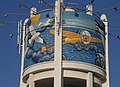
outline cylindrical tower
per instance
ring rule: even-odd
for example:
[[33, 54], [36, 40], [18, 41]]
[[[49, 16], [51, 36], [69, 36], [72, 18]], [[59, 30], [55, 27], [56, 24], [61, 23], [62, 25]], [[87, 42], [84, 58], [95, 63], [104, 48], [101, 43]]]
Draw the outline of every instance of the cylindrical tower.
[[[53, 13], [59, 8], [55, 8], [55, 11], [51, 10], [52, 9], [43, 10], [40, 14], [36, 12], [36, 8], [32, 8], [31, 16], [30, 18], [25, 20], [23, 28], [23, 40], [22, 65], [21, 72], [22, 70], [21, 79], [21, 84], [25, 84], [20, 86], [23, 87], [52, 87], [56, 86], [56, 82], [63, 87], [103, 87], [102, 84], [104, 84], [108, 78], [106, 78], [106, 70], [108, 70], [108, 66], [106, 67], [106, 44], [106, 33], [105, 26], [107, 26], [105, 21], [106, 19], [105, 15], [100, 18], [92, 14], [92, 6], [90, 5], [89, 4], [87, 12], [75, 10], [75, 9], [67, 7], [64, 9], [59, 9], [62, 11], [57, 11], [61, 13], [58, 19], [57, 13]], [[61, 61], [57, 64], [54, 58], [57, 58], [57, 54], [58, 56], [59, 54], [58, 59], [61, 55]], [[56, 79], [58, 74], [59, 80], [57, 81]], [[58, 68], [58, 72], [54, 71]], [[60, 3], [56, 2], [57, 4], [55, 7]], [[59, 65], [59, 64], [61, 64], [61, 69]], [[62, 49], [60, 52], [58, 50]], [[57, 46], [61, 46], [62, 47], [57, 47]], [[61, 38], [58, 36], [62, 36]]]

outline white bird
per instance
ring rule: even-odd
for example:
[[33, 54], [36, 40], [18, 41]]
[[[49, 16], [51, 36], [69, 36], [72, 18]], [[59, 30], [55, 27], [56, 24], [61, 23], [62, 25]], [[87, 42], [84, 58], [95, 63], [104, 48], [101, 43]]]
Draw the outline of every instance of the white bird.
[[34, 40], [39, 43], [44, 44], [45, 43], [44, 39], [39, 36], [41, 33], [40, 32], [36, 32], [34, 27], [33, 26], [32, 24], [29, 28], [30, 29], [30, 33], [32, 36], [30, 40], [29, 38], [29, 43], [31, 44], [33, 40]]

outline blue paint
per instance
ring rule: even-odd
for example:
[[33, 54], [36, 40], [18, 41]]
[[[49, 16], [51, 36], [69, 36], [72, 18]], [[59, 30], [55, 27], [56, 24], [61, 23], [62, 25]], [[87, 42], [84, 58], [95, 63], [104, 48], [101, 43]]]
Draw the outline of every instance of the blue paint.
[[[44, 31], [38, 36], [40, 37], [46, 42], [45, 44], [39, 43], [37, 43], [34, 39], [32, 43], [33, 43], [31, 47], [31, 44], [30, 46], [28, 45], [29, 50], [27, 50], [25, 57], [25, 64], [24, 68], [25, 68], [33, 64], [38, 63], [50, 61], [53, 61], [54, 59], [54, 35], [49, 33], [52, 30], [54, 30], [54, 20], [52, 12], [49, 12], [49, 17], [49, 18], [47, 18], [46, 17], [47, 12], [45, 12], [41, 14], [41, 18], [37, 23], [33, 25], [37, 32]], [[105, 69], [104, 52], [104, 47], [103, 43], [91, 42], [88, 44], [84, 44], [84, 43], [80, 41], [81, 42], [72, 42], [65, 44], [63, 44], [63, 60], [70, 61], [75, 61], [88, 63], [96, 65], [104, 69]], [[97, 21], [102, 29], [101, 29], [104, 33], [104, 26], [103, 24], [97, 17], [88, 15], [82, 12], [76, 12], [80, 15], [78, 17], [74, 16], [76, 14], [73, 12], [64, 12], [63, 19], [65, 23], [63, 25], [63, 30], [66, 31], [67, 31], [80, 35], [79, 39], [81, 36], [82, 38], [81, 34], [82, 32], [87, 31], [92, 36], [89, 38], [96, 38], [102, 41], [102, 37], [103, 37], [100, 32], [96, 26], [95, 21]], [[51, 26], [44, 26], [46, 25], [46, 21], [50, 18], [51, 20], [49, 25], [53, 25]], [[44, 52], [42, 52], [42, 47], [46, 47], [48, 49]], [[37, 27], [41, 21], [41, 23], [43, 24], [39, 26], [40, 27]], [[101, 60], [102, 62], [104, 64], [101, 64]], [[65, 38], [67, 37], [62, 37]], [[37, 28], [39, 29], [36, 29]], [[45, 30], [42, 30], [43, 29]], [[30, 36], [29, 37], [30, 39]], [[63, 41], [64, 43], [64, 40]]]

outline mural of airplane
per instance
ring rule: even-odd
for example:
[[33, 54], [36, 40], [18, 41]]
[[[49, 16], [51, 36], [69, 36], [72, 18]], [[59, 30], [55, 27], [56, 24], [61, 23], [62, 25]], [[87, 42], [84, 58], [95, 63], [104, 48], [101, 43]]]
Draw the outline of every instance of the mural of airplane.
[[[77, 33], [72, 32], [63, 30], [63, 37], [65, 37], [64, 40], [63, 44], [73, 43], [78, 42], [86, 41], [87, 38], [86, 35], [82, 35], [84, 36], [82, 37], [83, 36]], [[90, 37], [90, 42], [93, 42], [102, 44], [103, 43], [102, 40], [99, 39], [94, 37]], [[54, 30], [50, 30], [50, 34], [53, 34], [54, 36]], [[82, 39], [83, 39], [83, 40], [82, 41]]]
[[[81, 35], [77, 33], [72, 32], [63, 30], [63, 38], [64, 36], [63, 40], [63, 44], [67, 44], [71, 43], [82, 42], [83, 40], [81, 39], [84, 39], [84, 41], [88, 41], [85, 39], [87, 39], [85, 35], [84, 37], [83, 35], [84, 38], [81, 37], [83, 36]], [[94, 37], [90, 37], [90, 42], [95, 42], [96, 43], [103, 44], [102, 40], [99, 39]], [[54, 48], [54, 44], [51, 44], [49, 47], [43, 46], [40, 51], [43, 52], [45, 52], [50, 49]], [[54, 30], [50, 30], [50, 34], [54, 35], [55, 31]]]

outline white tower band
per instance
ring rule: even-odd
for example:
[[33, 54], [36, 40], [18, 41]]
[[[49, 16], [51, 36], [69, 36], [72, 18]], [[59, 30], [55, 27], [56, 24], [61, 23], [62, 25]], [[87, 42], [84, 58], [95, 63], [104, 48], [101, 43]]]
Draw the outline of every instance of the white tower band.
[[30, 13], [30, 18], [28, 18], [24, 21], [23, 28], [23, 37], [22, 50], [21, 71], [20, 87], [109, 87], [109, 69], [108, 48], [108, 22], [106, 17], [104, 14], [100, 17], [102, 18], [95, 17], [92, 13], [93, 13], [93, 9], [92, 5], [89, 5], [85, 7], [87, 8], [86, 12], [78, 11], [74, 9], [69, 7], [65, 7], [63, 3], [63, 0], [56, 0], [55, 3], [55, 7], [54, 11], [48, 10], [49, 11], [46, 10], [41, 13], [37, 13], [37, 9], [33, 7]]

